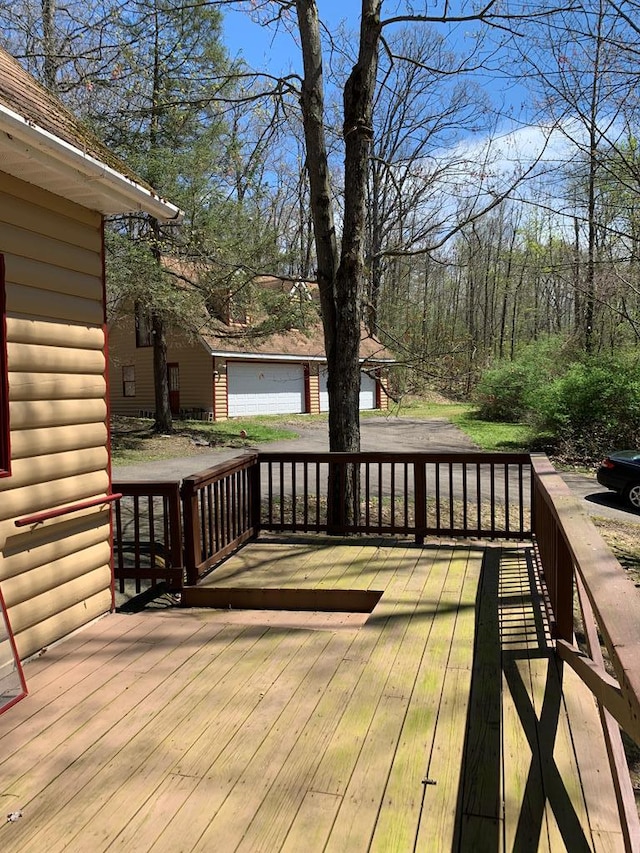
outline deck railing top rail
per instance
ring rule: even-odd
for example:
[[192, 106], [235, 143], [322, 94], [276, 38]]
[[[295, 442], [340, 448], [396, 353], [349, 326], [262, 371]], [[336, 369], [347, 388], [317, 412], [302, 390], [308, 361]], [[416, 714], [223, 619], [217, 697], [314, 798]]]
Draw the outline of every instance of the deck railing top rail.
[[[557, 556], [570, 564], [556, 567], [570, 578], [576, 573], [583, 585], [620, 687], [609, 691], [609, 677], [606, 672], [598, 671], [585, 661], [594, 678], [598, 676], [603, 679], [601, 687], [616, 707], [610, 709], [617, 718], [624, 713], [625, 720], [618, 720], [633, 738], [640, 744], [640, 596], [625, 576], [621, 566], [590, 519], [582, 511], [579, 502], [545, 456], [532, 455], [532, 460], [537, 510], [543, 509], [538, 504], [543, 503], [547, 516], [551, 515], [551, 526], [555, 528]], [[542, 537], [550, 525], [539, 516], [535, 527]], [[570, 633], [560, 631], [560, 640], [571, 645], [573, 641], [573, 624]], [[553, 578], [554, 567], [542, 555], [545, 572]]]

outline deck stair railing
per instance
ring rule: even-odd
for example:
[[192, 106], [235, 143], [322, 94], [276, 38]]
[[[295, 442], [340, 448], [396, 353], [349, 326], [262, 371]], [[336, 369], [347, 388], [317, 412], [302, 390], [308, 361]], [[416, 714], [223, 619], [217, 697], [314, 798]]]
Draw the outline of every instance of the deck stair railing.
[[185, 563], [187, 583], [193, 584], [215, 565], [259, 532], [259, 476], [258, 454], [248, 453], [183, 480], [181, 492], [182, 497], [185, 535]]
[[154, 585], [164, 581], [172, 588], [182, 588], [184, 568], [179, 482], [139, 482], [119, 481], [113, 484], [115, 491], [122, 494], [122, 498], [115, 503], [114, 524], [114, 575], [120, 591], [124, 592], [127, 581], [133, 582], [136, 594], [141, 592], [143, 579]]
[[545, 456], [533, 454], [532, 458], [533, 474], [533, 525], [534, 537], [548, 592], [557, 653], [561, 661], [571, 667], [592, 692], [598, 704], [620, 811], [627, 850], [640, 851], [640, 823], [620, 735], [620, 727], [640, 746], [640, 634], [637, 617], [638, 600], [623, 570], [589, 518], [583, 513], [577, 500]]

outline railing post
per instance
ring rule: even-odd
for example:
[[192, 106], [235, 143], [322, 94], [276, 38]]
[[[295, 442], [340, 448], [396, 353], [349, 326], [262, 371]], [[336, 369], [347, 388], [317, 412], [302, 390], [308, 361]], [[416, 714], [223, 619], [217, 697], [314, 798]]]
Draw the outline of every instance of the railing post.
[[183, 481], [181, 492], [183, 509], [185, 553], [185, 568], [187, 583], [194, 586], [198, 579], [198, 570], [200, 543], [201, 538], [200, 519], [198, 509], [198, 494], [189, 478]]
[[254, 538], [258, 536], [261, 528], [261, 465], [259, 455], [257, 455], [252, 466], [249, 470], [250, 506], [251, 519], [250, 525], [253, 529], [253, 534]]
[[556, 627], [556, 638], [565, 640], [573, 644], [574, 627], [573, 620], [573, 564], [571, 554], [563, 535], [557, 527], [555, 533], [555, 556], [556, 560], [555, 583], [555, 605]]
[[413, 464], [414, 472], [414, 486], [415, 540], [417, 544], [424, 544], [426, 529], [427, 508], [426, 487], [426, 463], [423, 461], [415, 460]]
[[[175, 483], [168, 498], [169, 514], [169, 537], [170, 535], [169, 549], [170, 559], [172, 567], [182, 567], [184, 572], [184, 557], [182, 535], [180, 488], [179, 483]], [[180, 588], [183, 584], [183, 579], [181, 579]]]

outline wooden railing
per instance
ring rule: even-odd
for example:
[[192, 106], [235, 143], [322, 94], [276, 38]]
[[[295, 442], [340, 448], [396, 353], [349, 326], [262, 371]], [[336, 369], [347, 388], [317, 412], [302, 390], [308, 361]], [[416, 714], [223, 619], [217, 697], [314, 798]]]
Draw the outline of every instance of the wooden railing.
[[[177, 483], [113, 483], [113, 489], [125, 495], [117, 506], [114, 536], [116, 577], [154, 577], [180, 586], [184, 576], [190, 585], [261, 530], [301, 532], [360, 533], [380, 535], [411, 535], [420, 543], [426, 535], [531, 540], [544, 576], [550, 618], [559, 657], [576, 672], [598, 700], [625, 829], [627, 850], [640, 850], [640, 831], [618, 726], [640, 744], [640, 648], [636, 599], [621, 567], [546, 457], [526, 454], [441, 454], [363, 453], [359, 454], [249, 453], [184, 480], [180, 491]], [[329, 477], [344, 483], [347, 466], [359, 467], [360, 497], [351, 521], [327, 513]], [[581, 648], [575, 641], [574, 601], [585, 640]], [[182, 551], [182, 523], [185, 533]]]
[[[261, 529], [273, 531], [351, 533], [364, 533], [380, 535], [413, 535], [420, 543], [426, 535], [521, 539], [530, 537], [531, 472], [529, 455], [523, 454], [461, 453], [339, 453], [261, 453], [259, 457], [262, 500]], [[341, 492], [346, 495], [346, 470], [353, 465], [358, 465], [360, 486], [358, 505], [341, 515], [328, 513], [328, 483], [331, 476], [337, 478]], [[346, 509], [346, 496], [336, 505]]]
[[[617, 795], [628, 850], [640, 850], [640, 824], [620, 736], [619, 726], [640, 745], [640, 633], [638, 619], [638, 600], [622, 568], [590, 520], [582, 511], [579, 503], [545, 456], [532, 455], [533, 477], [533, 533], [548, 592], [558, 657], [573, 669], [594, 695], [598, 703]], [[576, 625], [584, 639], [579, 647], [575, 638]], [[579, 612], [574, 615], [574, 601]]]
[[243, 455], [183, 480], [182, 486], [185, 538], [185, 563], [188, 583], [193, 584], [213, 566], [259, 531], [259, 513], [258, 454], [252, 453]]
[[126, 580], [133, 580], [137, 594], [141, 591], [143, 579], [154, 585], [164, 580], [171, 589], [182, 589], [184, 570], [179, 482], [139, 482], [119, 481], [113, 484], [114, 491], [123, 495], [115, 505], [114, 534], [114, 576], [119, 585], [120, 591], [124, 591]]

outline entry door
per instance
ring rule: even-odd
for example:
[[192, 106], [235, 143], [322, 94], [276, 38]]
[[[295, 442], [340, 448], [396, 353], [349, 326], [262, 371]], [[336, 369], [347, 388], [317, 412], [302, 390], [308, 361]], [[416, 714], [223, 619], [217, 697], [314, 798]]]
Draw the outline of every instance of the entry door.
[[180, 410], [180, 388], [179, 365], [178, 363], [168, 363], [167, 365], [170, 409], [172, 414], [175, 415], [179, 414]]

